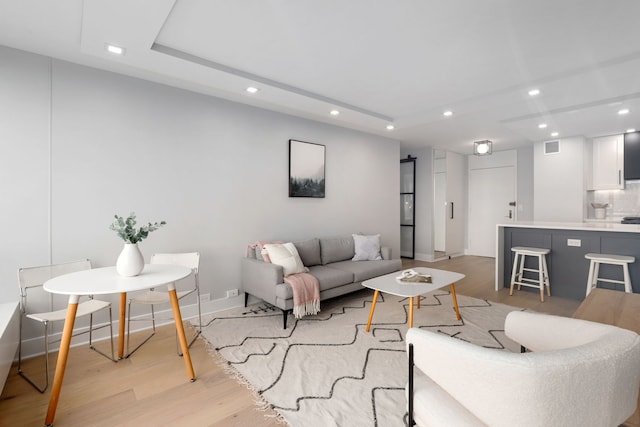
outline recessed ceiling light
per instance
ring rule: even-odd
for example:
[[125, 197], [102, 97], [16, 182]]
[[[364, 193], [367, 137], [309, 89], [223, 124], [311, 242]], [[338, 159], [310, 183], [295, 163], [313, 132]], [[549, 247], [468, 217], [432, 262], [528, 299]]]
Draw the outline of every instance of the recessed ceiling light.
[[259, 90], [258, 88], [251, 86], [246, 88], [246, 91], [252, 94], [254, 94], [258, 92]]
[[632, 128], [628, 129], [627, 128], [626, 133], [632, 133], [636, 131], [636, 129]]
[[552, 132], [550, 135], [553, 137], [556, 137], [560, 134], [557, 132]]
[[108, 52], [115, 55], [123, 55], [125, 51], [125, 49], [121, 47], [114, 45], [110, 44], [106, 44], [105, 47]]
[[547, 124], [546, 123], [542, 123], [538, 125], [538, 128], [543, 129], [547, 127]]
[[443, 115], [447, 117], [452, 116], [453, 112], [449, 110], [446, 111], [445, 112], [444, 110]]
[[619, 116], [620, 115], [624, 115], [629, 113], [630, 111], [631, 110], [624, 108], [626, 109], [622, 109], [618, 111]]
[[540, 94], [540, 90], [538, 89], [531, 89], [533, 90], [529, 90], [528, 94], [531, 96], [536, 96]]
[[394, 125], [390, 124], [386, 126], [386, 129], [390, 131], [395, 129]]
[[335, 110], [331, 110], [330, 113], [331, 115], [336, 116], [340, 114], [340, 112], [339, 111], [334, 109]]

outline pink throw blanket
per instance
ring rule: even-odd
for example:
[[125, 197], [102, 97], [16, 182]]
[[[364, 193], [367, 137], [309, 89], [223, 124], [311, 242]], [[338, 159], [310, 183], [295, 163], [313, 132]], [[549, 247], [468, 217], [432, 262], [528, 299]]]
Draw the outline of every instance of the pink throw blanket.
[[300, 273], [290, 275], [284, 278], [284, 281], [292, 286], [294, 303], [293, 313], [296, 318], [300, 318], [306, 315], [314, 315], [320, 312], [319, 282], [314, 276], [308, 273]]

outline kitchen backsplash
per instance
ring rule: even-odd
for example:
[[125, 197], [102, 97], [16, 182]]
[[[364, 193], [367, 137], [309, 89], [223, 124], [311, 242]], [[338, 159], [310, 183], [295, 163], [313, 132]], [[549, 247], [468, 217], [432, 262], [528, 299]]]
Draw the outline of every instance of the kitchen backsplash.
[[609, 205], [606, 209], [606, 220], [619, 220], [623, 217], [628, 216], [640, 216], [640, 181], [627, 181], [624, 190], [605, 190], [587, 191], [587, 198], [588, 205], [587, 214], [587, 219], [595, 219], [595, 212], [590, 203], [608, 203]]

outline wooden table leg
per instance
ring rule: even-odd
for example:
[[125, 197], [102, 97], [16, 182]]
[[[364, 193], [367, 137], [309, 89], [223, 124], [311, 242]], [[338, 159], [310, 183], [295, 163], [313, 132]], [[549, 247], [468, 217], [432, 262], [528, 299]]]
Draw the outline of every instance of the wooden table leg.
[[125, 333], [125, 328], [126, 306], [126, 292], [120, 293], [119, 312], [119, 325], [118, 348], [118, 358], [121, 359], [124, 357]]
[[408, 327], [411, 328], [413, 327], [413, 323], [414, 305], [414, 297], [409, 297], [409, 312]]
[[377, 300], [379, 295], [379, 291], [375, 289], [369, 316], [367, 325], [365, 331], [368, 332], [370, 331], [370, 327], [371, 325], [374, 312]]
[[69, 297], [69, 302], [61, 340], [54, 379], [51, 391], [50, 400], [45, 421], [45, 426], [52, 426], [54, 421], [64, 376], [67, 362], [70, 345], [78, 306], [79, 296], [73, 295]]
[[174, 319], [179, 340], [181, 347], [186, 368], [188, 376], [191, 382], [195, 381], [195, 374], [190, 356], [189, 349], [185, 333], [178, 300], [175, 288], [176, 287], [170, 286], [169, 295], [173, 311]]
[[453, 282], [450, 286], [453, 302], [457, 317], [458, 320], [461, 320], [461, 316], [459, 310], [456, 293], [455, 289], [455, 285]]
[[421, 296], [419, 294], [417, 297], [417, 308], [420, 309], [421, 300]]

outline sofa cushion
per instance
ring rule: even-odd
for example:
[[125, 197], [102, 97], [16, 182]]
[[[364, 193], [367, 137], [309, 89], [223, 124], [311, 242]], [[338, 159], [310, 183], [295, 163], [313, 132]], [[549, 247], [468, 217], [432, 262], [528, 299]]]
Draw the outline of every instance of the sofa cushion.
[[283, 244], [265, 244], [264, 247], [266, 250], [272, 264], [279, 265], [283, 267], [284, 276], [288, 276], [292, 274], [307, 272], [308, 270], [302, 262], [295, 246], [293, 243], [285, 243]]
[[354, 281], [353, 273], [345, 270], [335, 269], [330, 266], [317, 265], [309, 268], [309, 273], [316, 277], [319, 282], [321, 291], [335, 287], [341, 286], [350, 283]]
[[348, 260], [352, 259], [355, 254], [354, 241], [352, 235], [345, 235], [343, 236], [330, 237], [324, 238], [320, 238], [320, 243], [322, 264], [325, 265], [334, 262]]
[[308, 267], [322, 264], [321, 260], [320, 243], [319, 239], [314, 238], [307, 240], [298, 242], [294, 242], [299, 254], [302, 261], [304, 265]]
[[380, 252], [380, 234], [372, 235], [363, 235], [353, 234], [355, 254], [352, 260], [355, 261], [379, 260], [383, 259]]
[[[320, 291], [342, 286], [353, 282], [353, 274], [350, 272], [320, 265], [309, 267], [309, 273], [318, 279], [319, 283]], [[276, 285], [276, 296], [285, 300], [293, 298], [292, 287], [288, 284], [284, 285]]]
[[359, 282], [383, 275], [398, 271], [402, 268], [402, 261], [399, 259], [395, 259], [391, 260], [367, 261], [345, 261], [333, 263], [329, 266], [332, 268], [341, 270], [352, 273], [354, 278], [353, 282]]

